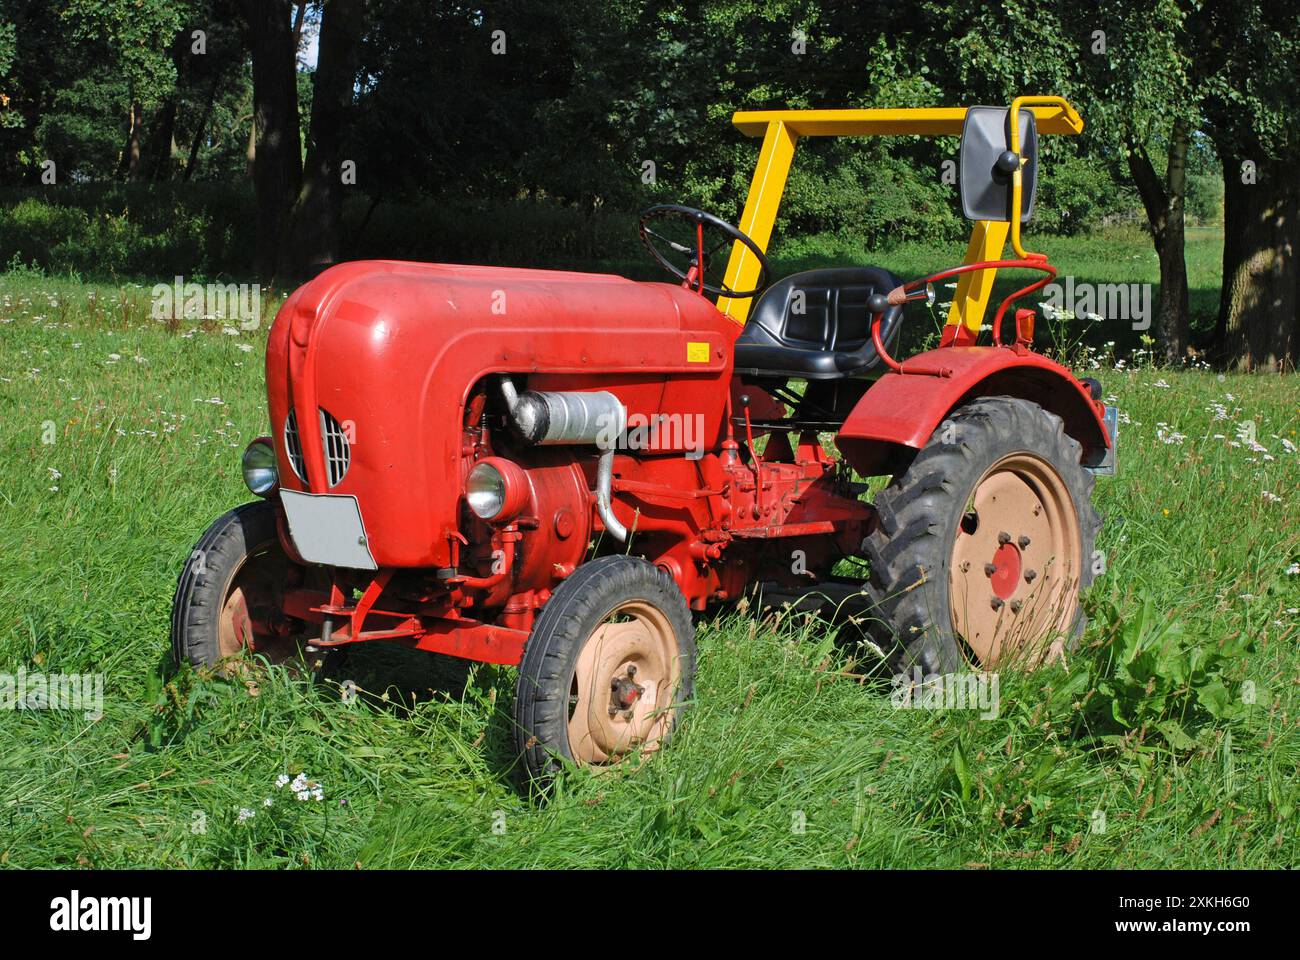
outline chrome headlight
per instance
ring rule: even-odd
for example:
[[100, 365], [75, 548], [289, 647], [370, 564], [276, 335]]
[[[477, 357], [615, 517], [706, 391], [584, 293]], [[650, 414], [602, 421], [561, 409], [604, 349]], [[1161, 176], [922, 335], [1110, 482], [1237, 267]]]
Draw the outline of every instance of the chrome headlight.
[[480, 461], [471, 469], [466, 482], [466, 498], [470, 508], [480, 519], [491, 520], [500, 514], [506, 502], [506, 481], [501, 472], [490, 462]]
[[251, 492], [258, 496], [264, 497], [274, 489], [278, 482], [278, 477], [275, 454], [269, 440], [259, 439], [249, 444], [242, 455], [242, 470], [244, 481]]
[[502, 457], [489, 457], [477, 462], [470, 471], [466, 481], [466, 500], [472, 512], [481, 519], [496, 524], [510, 523], [528, 504], [531, 496], [528, 478], [518, 465]]

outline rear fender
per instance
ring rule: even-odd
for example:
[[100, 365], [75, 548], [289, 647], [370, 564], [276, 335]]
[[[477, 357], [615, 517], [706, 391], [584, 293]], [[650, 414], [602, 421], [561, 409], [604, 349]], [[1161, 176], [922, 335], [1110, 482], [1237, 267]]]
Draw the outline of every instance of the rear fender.
[[995, 395], [1012, 396], [1032, 401], [1062, 418], [1065, 431], [1082, 444], [1084, 466], [1101, 462], [1110, 443], [1104, 422], [1104, 404], [1093, 401], [1087, 386], [1077, 381], [1068, 369], [1039, 354], [1017, 347], [941, 347], [909, 358], [902, 365], [903, 373], [886, 373], [869, 388], [845, 420], [835, 442], [854, 471], [865, 477], [897, 472], [923, 446], [951, 411], [974, 398]]

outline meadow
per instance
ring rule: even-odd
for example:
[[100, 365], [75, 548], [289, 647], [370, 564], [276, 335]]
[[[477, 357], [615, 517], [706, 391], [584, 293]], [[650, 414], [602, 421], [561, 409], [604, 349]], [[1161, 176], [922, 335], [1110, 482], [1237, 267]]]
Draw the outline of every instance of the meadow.
[[[0, 279], [0, 673], [104, 674], [103, 716], [56, 710], [0, 711], [0, 865], [12, 867], [957, 867], [1298, 867], [1296, 802], [1300, 801], [1300, 653], [1300, 380], [1159, 367], [1127, 322], [1048, 332], [1122, 409], [1119, 476], [1097, 483], [1106, 571], [1085, 599], [1091, 622], [1077, 653], [1034, 674], [1002, 673], [997, 718], [961, 711], [899, 709], [822, 622], [791, 612], [759, 619], [751, 606], [700, 623], [698, 699], [670, 749], [635, 768], [565, 777], [549, 804], [530, 803], [512, 787], [509, 712], [515, 673], [373, 644], [352, 653], [343, 674], [315, 681], [275, 667], [230, 682], [171, 668], [167, 624], [177, 572], [208, 522], [249, 497], [239, 476], [239, 451], [266, 428], [261, 356], [275, 293], [256, 331], [214, 319], [162, 323], [149, 317], [149, 279], [105, 285], [18, 267]], [[1111, 282], [1154, 282], [1157, 267], [1148, 240], [1121, 236], [1044, 242], [1064, 273]], [[1191, 241], [1192, 306], [1202, 330], [1217, 301], [1217, 239], [1207, 233]], [[912, 246], [877, 259], [904, 276], [954, 261], [961, 252]], [[828, 251], [790, 250], [786, 267], [809, 267]]]

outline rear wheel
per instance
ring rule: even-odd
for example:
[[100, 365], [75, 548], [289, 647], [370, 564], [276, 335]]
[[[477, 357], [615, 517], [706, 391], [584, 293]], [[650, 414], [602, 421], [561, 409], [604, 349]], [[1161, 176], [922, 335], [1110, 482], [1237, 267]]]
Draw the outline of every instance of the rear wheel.
[[684, 702], [692, 698], [695, 660], [693, 625], [684, 597], [670, 577], [642, 559], [611, 555], [583, 565], [555, 591], [535, 623], [521, 661], [514, 708], [516, 742], [527, 779], [545, 785], [567, 760], [586, 766], [607, 766], [632, 755], [654, 752], [668, 740]]
[[1080, 464], [1081, 444], [1064, 433], [1061, 419], [1029, 401], [1007, 396], [976, 399], [950, 415], [907, 469], [876, 498], [880, 526], [863, 544], [871, 566], [870, 589], [877, 609], [870, 631], [896, 670], [919, 667], [928, 673], [948, 673], [967, 667], [985, 669], [1013, 662], [1034, 665], [1075, 638], [1083, 625], [1078, 596], [1092, 581], [1092, 551], [1100, 520], [1091, 503], [1093, 476]]
[[[319, 574], [292, 562], [282, 549], [277, 532], [274, 505], [266, 501], [254, 501], [231, 510], [214, 521], [196, 545], [180, 575], [173, 604], [171, 634], [174, 659], [198, 666], [216, 667], [229, 664], [247, 651], [278, 664], [298, 657], [307, 639], [308, 625], [282, 614], [284, 592], [318, 578]], [[323, 665], [323, 655], [317, 655], [311, 667]]]

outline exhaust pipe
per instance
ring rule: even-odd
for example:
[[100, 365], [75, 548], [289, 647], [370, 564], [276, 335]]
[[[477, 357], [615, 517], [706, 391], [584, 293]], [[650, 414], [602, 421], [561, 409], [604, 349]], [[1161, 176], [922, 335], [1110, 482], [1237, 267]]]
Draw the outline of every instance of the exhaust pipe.
[[580, 444], [597, 444], [612, 447], [625, 430], [627, 419], [626, 409], [615, 395], [607, 391], [585, 392], [548, 392], [528, 391], [520, 396], [508, 376], [501, 379], [501, 390], [516, 429], [528, 443], [539, 445]]
[[534, 445], [595, 444], [602, 449], [597, 471], [596, 510], [607, 532], [620, 542], [627, 542], [628, 530], [616, 517], [612, 509], [612, 472], [616, 443], [626, 430], [627, 410], [615, 395], [607, 391], [584, 392], [572, 391], [528, 391], [520, 395], [508, 376], [502, 376], [499, 387], [514, 426], [524, 440]]

